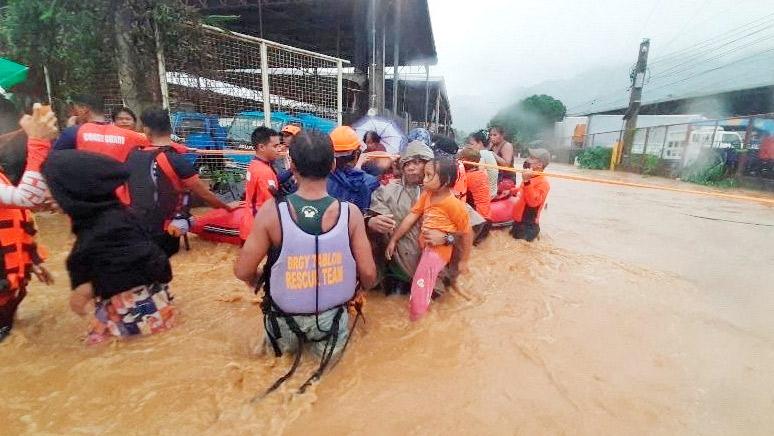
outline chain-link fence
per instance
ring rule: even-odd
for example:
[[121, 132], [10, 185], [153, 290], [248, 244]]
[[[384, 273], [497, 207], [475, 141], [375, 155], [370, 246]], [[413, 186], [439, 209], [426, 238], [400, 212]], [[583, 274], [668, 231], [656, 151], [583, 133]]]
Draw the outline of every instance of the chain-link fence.
[[196, 157], [196, 165], [203, 170], [244, 169], [252, 157], [248, 154], [229, 153], [232, 150], [252, 150], [250, 137], [255, 127], [268, 125], [278, 130], [289, 124], [320, 130], [327, 132], [341, 122], [342, 110], [342, 68], [346, 61], [328, 56], [204, 25], [201, 36], [193, 50], [187, 50], [183, 56], [173, 50], [167, 50], [164, 63], [166, 86], [174, 133], [191, 148], [210, 150], [224, 150], [226, 154], [211, 154]]
[[586, 133], [570, 137], [553, 138], [553, 150], [556, 155], [568, 156], [570, 162], [585, 149], [601, 147], [613, 150], [620, 149], [617, 159], [613, 157], [615, 168], [640, 173], [676, 177], [691, 178], [698, 169], [714, 168], [715, 178], [733, 178], [744, 181], [748, 185], [766, 187], [774, 186], [774, 114], [760, 114], [760, 115], [709, 120], [638, 128], [628, 134], [633, 135], [629, 148], [624, 147], [627, 131], [620, 130]]
[[[160, 84], [165, 104], [169, 107], [174, 136], [190, 148], [198, 150], [188, 157], [202, 173], [243, 173], [252, 156], [251, 135], [256, 127], [266, 125], [278, 130], [288, 124], [328, 132], [341, 123], [343, 109], [342, 88], [343, 69], [347, 61], [329, 56], [209, 26], [202, 26], [195, 39], [186, 43], [186, 47], [164, 47], [160, 62], [161, 76], [166, 79]], [[122, 105], [118, 74], [113, 71], [106, 71], [101, 82], [105, 84], [99, 92], [105, 101], [107, 113]]]

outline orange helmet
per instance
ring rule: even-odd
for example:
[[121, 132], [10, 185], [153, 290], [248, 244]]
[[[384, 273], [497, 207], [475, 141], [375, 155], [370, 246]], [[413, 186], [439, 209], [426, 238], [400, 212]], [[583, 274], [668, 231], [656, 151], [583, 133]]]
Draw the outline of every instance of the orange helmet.
[[349, 154], [361, 148], [361, 142], [355, 130], [348, 126], [339, 126], [330, 133], [330, 137], [336, 154]]

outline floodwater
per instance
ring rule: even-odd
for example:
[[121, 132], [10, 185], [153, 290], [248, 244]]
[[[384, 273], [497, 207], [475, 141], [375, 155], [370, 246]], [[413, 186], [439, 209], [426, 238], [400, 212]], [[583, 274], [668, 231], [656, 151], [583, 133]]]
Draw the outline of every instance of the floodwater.
[[[665, 192], [554, 180], [540, 240], [532, 244], [512, 240], [503, 232], [497, 232], [473, 253], [471, 275], [461, 278], [461, 290], [434, 302], [428, 317], [417, 323], [408, 322], [407, 299], [370, 294], [365, 323], [359, 326], [343, 360], [303, 396], [293, 392], [316, 367], [307, 355], [294, 378], [271, 396], [251, 404], [251, 400], [288, 369], [291, 361], [254, 354], [262, 330], [255, 296], [231, 276], [235, 248], [192, 240], [192, 250], [174, 257], [176, 302], [181, 312], [179, 326], [158, 336], [92, 348], [81, 345], [85, 322], [67, 310], [68, 286], [63, 264], [70, 238], [63, 216], [41, 216], [39, 222], [58, 281], [53, 288], [33, 284], [12, 337], [0, 346], [0, 433], [5, 434], [314, 434], [774, 434], [774, 222], [774, 208], [766, 205]], [[605, 175], [554, 165], [551, 170], [601, 176]], [[654, 183], [695, 188], [669, 180], [645, 179]], [[639, 175], [616, 175], [619, 180], [644, 181]]]

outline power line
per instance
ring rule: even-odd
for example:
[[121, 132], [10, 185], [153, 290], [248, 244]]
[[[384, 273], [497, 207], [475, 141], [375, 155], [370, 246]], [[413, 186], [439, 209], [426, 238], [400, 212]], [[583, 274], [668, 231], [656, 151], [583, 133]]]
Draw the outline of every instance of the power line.
[[[700, 59], [703, 55], [714, 52], [719, 49], [736, 43], [774, 27], [774, 12], [746, 23], [714, 37], [703, 40], [689, 46], [664, 55], [653, 60], [650, 65], [662, 63], [693, 51], [688, 57], [651, 77], [650, 80], [657, 79], [661, 80], [681, 75], [694, 69], [698, 66], [721, 58], [739, 49], [734, 47], [706, 59]], [[629, 91], [630, 87], [621, 90], [617, 90], [609, 94], [600, 95], [589, 100], [572, 106], [566, 111], [585, 112], [593, 106], [605, 102], [610, 102], [619, 97], [621, 92]], [[769, 35], [746, 44], [748, 46], [770, 39]], [[647, 90], [660, 89], [675, 83], [680, 83], [685, 80], [681, 80]], [[697, 74], [697, 76], [716, 70], [711, 69]], [[692, 65], [688, 68], [679, 69], [680, 67]], [[576, 111], [582, 107], [585, 111]], [[652, 8], [651, 16], [656, 9]], [[727, 42], [728, 38], [734, 38]], [[728, 65], [717, 68], [724, 68]]]
[[705, 70], [688, 77], [653, 88], [648, 89], [650, 92], [665, 88], [673, 85], [687, 81], [699, 76], [715, 71], [732, 66], [739, 63], [759, 56], [770, 52], [774, 52], [774, 46], [773, 48], [767, 49], [742, 58], [736, 59], [732, 62], [716, 67]]
[[[695, 69], [701, 65], [716, 60], [720, 59], [730, 54], [738, 53], [740, 47], [730, 47], [730, 48], [711, 57], [698, 60], [681, 63], [652, 76], [651, 79], [662, 79], [676, 76]], [[764, 35], [763, 37], [745, 44], [745, 48], [766, 41], [770, 41], [773, 35]], [[685, 66], [689, 64], [688, 68], [679, 69], [680, 66]]]
[[699, 47], [710, 46], [714, 43], [722, 41], [725, 39], [733, 37], [738, 34], [769, 24], [774, 15], [774, 12], [749, 22], [745, 23], [738, 27], [732, 29], [719, 35], [700, 41], [684, 48], [655, 58], [651, 65], [655, 65], [680, 56], [687, 52], [695, 52]]

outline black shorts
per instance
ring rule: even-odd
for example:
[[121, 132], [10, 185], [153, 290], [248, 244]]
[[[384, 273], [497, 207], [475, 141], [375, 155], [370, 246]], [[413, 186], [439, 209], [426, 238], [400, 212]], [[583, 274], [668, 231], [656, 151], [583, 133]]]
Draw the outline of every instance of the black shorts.
[[533, 241], [538, 235], [540, 231], [540, 226], [536, 223], [527, 223], [515, 222], [512, 227], [511, 231], [511, 235], [516, 239], [523, 239], [529, 242]]

